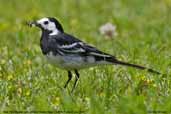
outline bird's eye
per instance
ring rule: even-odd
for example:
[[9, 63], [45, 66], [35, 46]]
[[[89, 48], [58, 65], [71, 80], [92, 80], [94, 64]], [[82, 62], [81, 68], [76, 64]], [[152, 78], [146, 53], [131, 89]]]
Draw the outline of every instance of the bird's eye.
[[44, 24], [46, 25], [50, 22], [47, 21], [45, 21]]

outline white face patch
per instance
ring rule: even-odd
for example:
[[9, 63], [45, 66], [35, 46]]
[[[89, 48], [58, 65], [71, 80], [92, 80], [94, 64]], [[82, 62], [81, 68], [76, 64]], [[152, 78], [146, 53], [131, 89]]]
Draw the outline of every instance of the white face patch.
[[56, 35], [60, 32], [59, 31], [56, 27], [55, 23], [50, 21], [48, 18], [43, 18], [39, 20], [38, 19], [37, 23], [40, 24], [43, 29], [48, 30], [53, 32], [51, 33], [49, 34], [51, 35]]

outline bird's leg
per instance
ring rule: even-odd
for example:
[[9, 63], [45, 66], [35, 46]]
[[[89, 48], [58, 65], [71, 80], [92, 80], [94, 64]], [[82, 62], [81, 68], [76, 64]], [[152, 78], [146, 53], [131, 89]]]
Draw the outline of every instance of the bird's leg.
[[75, 81], [72, 89], [72, 93], [75, 88], [77, 83], [77, 82], [79, 78], [79, 73], [76, 69], [75, 72], [76, 76]]
[[65, 89], [72, 78], [72, 74], [71, 71], [68, 71], [68, 79], [64, 86]]

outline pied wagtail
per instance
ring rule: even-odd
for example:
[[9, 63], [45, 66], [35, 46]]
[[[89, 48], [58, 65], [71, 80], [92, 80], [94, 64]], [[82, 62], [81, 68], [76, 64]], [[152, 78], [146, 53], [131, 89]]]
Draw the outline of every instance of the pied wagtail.
[[27, 23], [30, 27], [31, 27], [35, 26], [40, 28], [42, 32], [41, 37], [40, 44], [42, 52], [46, 57], [49, 62], [55, 65], [60, 68], [64, 69], [68, 71], [68, 79], [65, 84], [64, 87], [65, 89], [72, 78], [72, 74], [71, 71], [75, 71], [76, 77], [72, 90], [73, 91], [79, 78], [79, 73], [78, 71], [79, 69], [91, 67], [99, 65], [107, 65], [105, 64], [113, 65], [117, 64], [127, 66], [133, 67], [139, 69], [146, 70], [153, 73], [160, 74], [160, 72], [154, 70], [143, 66], [129, 63], [121, 61], [117, 59], [113, 56], [109, 54], [103, 52], [94, 47], [87, 44], [73, 36], [64, 32], [64, 30], [62, 26], [57, 19], [50, 17], [46, 17], [48, 18], [43, 18], [39, 20]]

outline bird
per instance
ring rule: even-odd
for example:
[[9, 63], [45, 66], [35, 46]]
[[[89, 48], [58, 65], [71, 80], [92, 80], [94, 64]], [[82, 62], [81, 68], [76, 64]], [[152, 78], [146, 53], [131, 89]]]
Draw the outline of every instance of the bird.
[[36, 20], [27, 22], [27, 25], [31, 27], [37, 27], [41, 29], [41, 31], [40, 46], [43, 54], [47, 59], [48, 62], [52, 64], [61, 69], [67, 70], [68, 74], [68, 78], [64, 86], [64, 88], [66, 88], [71, 80], [73, 76], [73, 71], [75, 74], [75, 80], [72, 88], [72, 92], [74, 90], [77, 84], [77, 82], [80, 77], [79, 70], [81, 69], [102, 65], [121, 65], [135, 68], [143, 70], [145, 70], [152, 73], [161, 74], [161, 73], [157, 71], [150, 68], [148, 68], [144, 66], [130, 63], [122, 61], [118, 59], [114, 56], [110, 54], [104, 52], [91, 45], [84, 42], [78, 38], [72, 35], [65, 32], [62, 25], [61, 24], [56, 18], [52, 17], [43, 17], [43, 18]]

